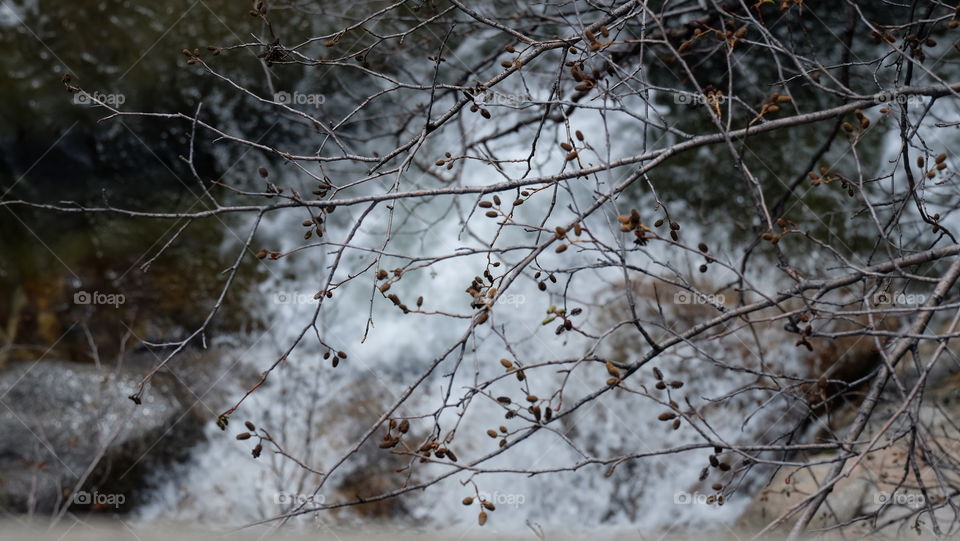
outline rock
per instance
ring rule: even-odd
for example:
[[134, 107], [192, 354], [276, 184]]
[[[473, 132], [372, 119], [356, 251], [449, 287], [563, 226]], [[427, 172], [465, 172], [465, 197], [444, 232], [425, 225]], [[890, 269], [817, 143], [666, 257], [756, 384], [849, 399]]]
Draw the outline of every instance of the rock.
[[49, 513], [59, 509], [68, 501], [74, 503], [74, 510], [125, 510], [135, 503], [145, 475], [151, 469], [171, 460], [183, 458], [190, 443], [199, 437], [200, 422], [195, 415], [189, 415], [190, 404], [183, 395], [185, 390], [169, 376], [158, 374], [139, 407], [128, 398], [144, 372], [143, 367], [105, 370], [86, 364], [43, 360], [34, 362], [13, 364], [0, 373], [0, 482], [0, 509], [15, 513]]
[[[907, 457], [911, 454], [908, 419], [901, 415], [878, 440], [870, 453], [858, 462], [856, 458], [849, 459], [845, 466], [845, 476], [840, 479], [809, 525], [807, 530], [820, 536], [819, 530], [828, 530], [830, 534], [821, 537], [828, 539], [861, 538], [900, 538], [908, 529], [912, 534], [915, 527], [930, 535], [931, 520], [926, 506], [931, 505], [941, 528], [950, 525], [954, 519], [951, 508], [943, 503], [954, 496], [960, 485], [960, 474], [954, 466], [954, 457], [960, 455], [960, 429], [954, 420], [960, 412], [960, 402], [937, 396], [937, 389], [929, 389], [935, 403], [919, 408], [919, 418], [934, 451], [933, 461], [938, 464], [939, 476], [923, 453], [914, 453], [923, 487], [919, 485], [912, 471], [906, 473]], [[757, 495], [738, 520], [734, 529], [754, 534], [816, 490], [825, 479], [832, 465], [827, 463], [834, 455], [795, 457], [790, 461], [815, 463], [807, 468], [781, 468]], [[902, 404], [895, 394], [889, 393], [876, 411], [859, 441], [870, 441]], [[771, 534], [780, 538], [792, 528], [798, 515], [794, 515]]]

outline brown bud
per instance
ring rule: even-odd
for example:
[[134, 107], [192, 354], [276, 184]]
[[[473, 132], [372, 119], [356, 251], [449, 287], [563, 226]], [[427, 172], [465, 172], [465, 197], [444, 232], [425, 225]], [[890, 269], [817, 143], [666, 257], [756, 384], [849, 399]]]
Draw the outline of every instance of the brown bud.
[[620, 378], [620, 372], [619, 368], [610, 361], [606, 361], [605, 365], [609, 375], [615, 378]]

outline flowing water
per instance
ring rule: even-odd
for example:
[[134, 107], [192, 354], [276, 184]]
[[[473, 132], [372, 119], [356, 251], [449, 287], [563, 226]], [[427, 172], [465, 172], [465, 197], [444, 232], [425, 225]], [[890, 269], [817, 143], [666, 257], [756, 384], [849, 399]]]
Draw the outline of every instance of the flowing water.
[[[303, 502], [330, 503], [414, 484], [449, 471], [442, 464], [419, 468], [411, 478], [392, 472], [406, 464], [400, 459], [364, 448], [316, 495], [318, 477], [274, 452], [253, 459], [250, 445], [232, 437], [246, 419], [271, 432], [288, 453], [321, 472], [352, 446], [365, 429], [425, 367], [464, 332], [469, 320], [403, 314], [372, 294], [372, 280], [351, 280], [321, 312], [318, 327], [322, 340], [350, 356], [334, 370], [311, 332], [233, 417], [228, 431], [222, 432], [211, 422], [282, 355], [311, 318], [334, 253], [317, 248], [279, 261], [245, 264], [237, 287], [209, 336], [209, 346], [228, 352], [219, 362], [229, 393], [200, 400], [211, 412], [206, 441], [196, 445], [188, 461], [152, 475], [131, 521], [142, 525], [170, 521], [235, 527], [275, 516]], [[184, 14], [171, 6], [131, 6], [126, 1], [76, 2], [54, 8], [37, 3], [0, 0], [4, 73], [1, 100], [19, 105], [0, 109], [5, 118], [3, 186], [18, 184], [10, 197], [30, 199], [57, 189], [58, 199], [95, 199], [102, 189], [116, 202], [171, 209], [196, 196], [196, 188], [176, 158], [186, 146], [184, 124], [135, 120], [97, 124], [98, 113], [70, 102], [58, 80], [66, 69], [93, 88], [124, 94], [129, 109], [193, 112], [201, 98], [206, 111], [236, 131], [255, 134], [271, 131], [268, 122], [221, 84], [183, 69], [179, 49], [205, 43], [224, 43], [253, 32], [243, 3], [203, 1]], [[254, 220], [250, 215], [198, 222], [145, 272], [141, 267], [171, 235], [171, 222], [69, 217], [20, 210], [0, 217], [5, 244], [18, 258], [0, 264], [5, 285], [25, 287], [34, 299], [25, 331], [39, 345], [67, 334], [56, 354], [85, 360], [87, 336], [53, 320], [75, 316], [69, 309], [43, 308], [76, 288], [114, 288], [128, 293], [132, 301], [114, 317], [87, 322], [105, 357], [121, 350], [114, 335], [134, 309], [146, 310], [133, 334], [153, 339], [193, 329], [220, 289], [215, 272], [230, 264]], [[511, 533], [537, 527], [556, 533], [604, 527], [656, 531], [674, 526], [722, 529], [751, 501], [751, 479], [722, 506], [676, 504], [696, 492], [708, 451], [624, 463], [608, 478], [599, 464], [541, 476], [498, 472], [471, 479], [499, 506], [487, 529]], [[469, 341], [463, 361], [469, 366], [449, 382], [450, 363], [442, 363], [400, 413], [428, 415], [444, 402], [445, 389], [463, 390], [502, 356], [531, 361], [582, 356], [589, 343], [539, 324], [554, 297], [541, 294], [532, 280], [520, 280], [495, 311], [512, 350], [495, 335]], [[562, 431], [592, 456], [609, 456], [695, 442], [692, 434], [670, 431], [655, 418], [662, 406], [620, 395], [589, 405], [562, 422]], [[474, 514], [459, 502], [474, 491], [463, 471], [398, 500], [298, 519], [296, 525], [323, 530], [355, 524], [398, 524], [430, 530], [478, 533]], [[669, 199], [694, 192], [683, 234], [709, 242], [718, 253], [737, 245], [740, 239], [718, 235], [708, 224], [719, 216], [734, 216], [750, 206], [721, 179], [732, 174], [728, 156], [704, 152], [671, 160], [656, 172]], [[436, 198], [419, 208], [400, 202], [388, 253], [428, 256], [483, 246], [494, 230], [493, 224], [471, 226], [476, 238], [462, 230], [461, 219], [476, 202]], [[700, 406], [747, 383], [752, 378], [700, 360], [705, 355], [750, 368], [760, 362], [751, 344], [727, 350], [718, 342], [678, 348], [655, 363], [671, 377], [686, 380], [683, 395]], [[392, 290], [408, 300], [423, 295], [425, 309], [464, 313], [469, 302], [464, 286], [485, 267], [485, 254], [448, 260], [405, 276]], [[490, 468], [541, 470], [570, 467], [585, 458], [557, 434], [542, 430], [509, 453], [484, 464]], [[616, 269], [590, 271], [590, 284], [569, 295], [584, 308], [584, 321], [611, 322], [623, 300], [622, 277]], [[767, 438], [777, 421], [761, 414], [743, 423], [758, 397], [747, 394], [710, 418], [714, 431], [730, 442]], [[484, 430], [503, 423], [500, 407], [476, 402], [461, 421], [454, 447], [463, 462], [495, 450]], [[204, 146], [201, 164], [205, 176], [250, 183], [264, 159], [224, 145]], [[253, 246], [285, 251], [302, 244], [301, 214], [268, 213]], [[820, 143], [813, 134], [801, 130], [786, 143], [757, 142], [757, 152], [784, 156], [766, 163], [788, 177], [793, 153], [808, 153]], [[620, 179], [614, 176], [557, 193], [558, 207], [585, 205]], [[800, 370], [797, 348], [776, 338], [774, 328], [757, 339], [784, 370]], [[352, 242], [372, 250], [381, 246], [390, 215], [381, 204]], [[604, 383], [605, 373], [572, 377], [564, 393], [568, 404]], [[627, 136], [609, 142], [612, 156], [635, 153], [640, 139], [628, 122], [610, 130]], [[600, 351], [627, 359], [644, 353], [642, 341], [624, 334]], [[297, 170], [273, 162], [270, 179], [277, 184], [309, 191]], [[587, 224], [603, 240], [618, 242], [612, 209]], [[331, 214], [334, 241], [364, 209], [347, 206]], [[649, 193], [639, 189], [625, 194], [618, 210], [654, 207]], [[604, 119], [584, 114], [577, 127], [600, 140]], [[348, 250], [341, 267], [355, 271], [370, 261], [370, 253]], [[650, 255], [684, 269], [699, 262], [651, 248]], [[292, 146], [311, 147], [295, 127], [275, 138]], [[459, 405], [450, 401], [439, 415], [441, 426], [455, 426]], [[483, 169], [467, 167], [463, 184], [493, 182]], [[548, 152], [539, 158], [542, 172], [556, 171], [563, 155]], [[546, 395], [564, 376], [557, 373], [532, 383]], [[543, 204], [522, 208], [523, 217], [534, 224], [547, 210]], [[300, 32], [321, 31], [323, 17], [300, 19]], [[300, 87], [334, 85], [315, 74], [304, 74]], [[893, 151], [893, 135], [873, 146], [878, 156]], [[498, 142], [524, 156], [523, 138]], [[234, 75], [259, 87], [256, 69]], [[389, 256], [380, 265], [388, 270], [407, 261]], [[467, 42], [456, 52], [468, 59], [476, 44]], [[414, 424], [411, 432], [425, 434], [430, 418]], [[428, 150], [438, 155], [448, 141], [439, 140]], [[774, 275], [750, 277], [774, 286]], [[13, 357], [28, 359], [36, 353], [25, 349]], [[663, 105], [662, 113], [688, 114]], [[717, 284], [730, 277], [720, 274], [710, 277]], [[339, 107], [335, 94], [324, 106]], [[578, 256], [589, 265], [596, 255]], [[345, 168], [327, 173], [357, 173]], [[530, 242], [525, 237], [500, 242]]]

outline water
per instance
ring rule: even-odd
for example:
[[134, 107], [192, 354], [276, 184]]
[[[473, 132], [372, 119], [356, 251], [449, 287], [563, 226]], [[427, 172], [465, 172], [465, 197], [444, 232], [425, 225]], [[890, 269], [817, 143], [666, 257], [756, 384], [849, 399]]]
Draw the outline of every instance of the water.
[[[189, 461], [149, 478], [148, 502], [129, 519], [140, 526], [173, 521], [228, 528], [274, 517], [297, 504], [326, 505], [421, 484], [450, 472], [446, 465], [420, 465], [407, 477], [408, 460], [374, 448], [381, 429], [314, 495], [321, 478], [278, 454], [269, 442], [259, 460], [250, 456], [254, 441], [234, 439], [246, 419], [270, 433], [287, 454], [322, 472], [352, 448], [370, 424], [467, 329], [469, 319], [403, 313], [375, 293], [372, 271], [343, 284], [325, 304], [313, 329], [233, 416], [226, 432], [213, 425], [213, 414], [227, 410], [309, 325], [335, 255], [329, 247], [304, 251], [283, 260], [244, 263], [240, 282], [208, 340], [234, 350], [221, 367], [234, 393], [209, 401], [208, 441], [195, 448]], [[131, 9], [119, 2], [63, 8], [56, 15], [4, 2], [0, 8], [0, 24], [18, 29], [5, 40], [9, 92], [25, 105], [10, 131], [4, 185], [30, 171], [13, 195], [34, 200], [55, 187], [67, 198], [97, 200], [103, 190], [120, 202], [168, 209], [172, 193], [190, 202], [195, 185], [176, 158], [186, 147], [183, 124], [129, 120], [129, 128], [94, 124], [98, 114], [69, 104], [57, 80], [67, 69], [91, 88], [128, 94], [130, 108], [193, 112], [200, 96], [208, 113], [234, 131], [261, 135], [271, 127], [259, 106], [240, 100], [211, 79], [183, 69], [179, 48], [229, 42], [263, 30], [249, 23], [244, 7], [216, 1], [202, 7], [223, 16], [223, 23], [201, 10], [160, 34], [180, 13], [160, 5]], [[395, 500], [297, 518], [292, 525], [322, 532], [359, 525], [384, 524], [441, 533], [520, 532], [535, 524], [553, 534], [570, 530], [663, 531], [672, 527], [723, 530], [749, 502], [762, 469], [743, 479], [727, 475], [698, 481], [710, 449], [623, 462], [606, 478], [607, 465], [589, 463], [591, 457], [612, 457], [701, 441], [686, 427], [675, 432], [655, 417], [668, 406], [637, 394], [615, 391], [525, 440], [507, 454], [482, 463], [488, 469], [539, 471], [538, 475], [504, 472], [477, 475], [461, 472]], [[422, 439], [437, 423], [442, 435], [457, 426], [452, 446], [463, 464], [497, 450], [487, 430], [523, 428], [492, 400], [475, 394], [465, 415], [456, 399], [475, 384], [503, 371], [499, 358], [529, 363], [580, 358], [591, 350], [594, 341], [540, 324], [571, 278], [568, 309], [582, 308], [587, 331], [597, 333], [626, 317], [621, 271], [594, 267], [602, 257], [573, 249], [560, 256], [548, 252], [537, 261], [545, 273], [577, 261], [585, 267], [541, 292], [530, 275], [518, 280], [480, 333], [438, 365], [397, 413], [413, 417], [411, 439]], [[62, 218], [25, 211], [24, 218], [66, 263], [63, 271], [49, 254], [2, 263], [4, 283], [19, 284], [39, 268], [57, 268], [46, 281], [64, 283], [51, 299], [80, 286], [155, 292], [128, 307], [147, 309], [164, 300], [179, 309], [172, 316], [159, 309], [137, 332], [147, 338], [181, 336], [195, 326], [218, 291], [217, 271], [230, 265], [253, 220], [248, 214], [200, 222], [143, 276], [134, 270], [173, 235], [167, 221], [138, 229], [123, 220]], [[653, 391], [653, 365], [685, 385], [669, 395], [682, 404], [686, 398], [709, 421], [717, 439], [736, 443], [771, 438], [791, 426], [773, 410], [744, 420], [764, 394], [743, 392], [721, 409], [708, 403], [749, 384], [760, 363], [792, 373], [802, 371], [801, 356], [776, 325], [768, 325], [737, 340], [699, 339], [662, 355], [636, 378], [664, 403], [667, 395]], [[707, 242], [715, 253], [736, 253], [753, 234], [749, 206], [725, 151], [702, 151], [670, 160], [649, 176], [682, 224], [684, 239]], [[384, 203], [376, 207], [351, 243], [369, 251], [347, 251], [335, 280], [366, 267], [381, 248], [387, 225], [394, 229], [380, 268], [404, 267], [410, 260], [389, 254], [425, 257], [483, 248], [495, 230], [492, 221], [476, 215], [465, 232], [460, 219], [475, 210], [475, 197], [399, 201], [393, 221]], [[410, 305], [422, 294], [426, 310], [470, 315], [466, 285], [485, 268], [486, 256], [480, 252], [409, 271], [390, 290]], [[312, 184], [285, 163], [224, 145], [205, 144], [199, 149], [202, 174], [248, 190], [263, 187], [255, 169], [267, 165], [273, 183], [308, 194]], [[600, 387], [608, 376], [601, 363], [580, 364], [569, 378], [555, 367], [537, 369], [524, 390], [512, 376], [490, 388], [491, 396], [551, 395], [563, 385], [562, 409]], [[613, 118], [608, 142], [601, 117], [583, 113], [576, 122], [601, 157], [634, 155], [643, 144], [631, 123]], [[800, 130], [787, 141], [760, 140], [750, 146], [769, 168], [769, 179], [790, 178], [795, 154], [808, 153], [820, 144], [815, 130]], [[611, 247], [623, 237], [614, 218], [635, 206], [652, 222], [656, 202], [640, 182], [584, 225]], [[286, 251], [304, 244], [301, 211], [268, 213], [252, 247]], [[343, 115], [351, 101], [350, 79], [329, 80], [306, 68], [278, 78], [276, 88], [326, 91], [328, 109]], [[612, 172], [558, 191], [552, 227], [622, 180]], [[593, 354], [621, 361], [635, 360], [647, 351], [642, 341], [625, 326]], [[632, 263], [649, 272], [667, 272], [655, 259], [685, 271], [695, 269], [703, 258], [650, 247]], [[54, 52], [39, 66], [17, 67], [29, 37], [17, 18], [25, 19]], [[71, 48], [65, 32], [48, 30], [54, 21], [95, 16], [98, 24], [71, 25], [105, 47]], [[317, 151], [316, 132], [294, 123], [275, 137], [303, 154]], [[329, 239], [339, 243], [365, 206], [341, 207], [331, 216]], [[676, 107], [667, 96], [654, 96], [657, 111], [676, 114], [691, 131], [707, 122], [692, 108]], [[715, 313], [692, 305], [665, 316], [659, 334]], [[864, 144], [867, 160], [879, 163], [896, 152], [892, 130]], [[846, 196], [821, 191], [807, 195], [797, 213], [806, 219]], [[464, 507], [462, 498], [479, 492], [498, 505], [483, 531], [476, 524], [477, 506]], [[740, 486], [722, 507], [697, 503], [720, 478]], [[34, 239], [17, 221], [4, 217], [4, 240], [16, 237], [15, 248], [33, 255]], [[673, 290], [654, 291], [641, 279], [634, 287], [645, 316], [657, 320], [653, 294], [672, 297]], [[546, 149], [537, 156], [532, 174], [555, 174], [563, 162], [563, 151]], [[322, 30], [322, 19], [293, 14], [287, 20], [297, 22], [287, 43]], [[526, 158], [524, 134], [495, 142], [501, 159]], [[547, 193], [519, 208], [520, 219], [537, 225], [548, 210]], [[461, 177], [465, 186], [499, 181], [489, 168], [470, 163]], [[250, 65], [232, 74], [265, 96], [270, 90]], [[420, 153], [429, 162], [458, 147], [453, 138], [433, 142]], [[770, 268], [748, 276], [766, 290], [776, 290], [783, 278]], [[60, 134], [65, 143], [53, 147], [58, 166], [29, 167]], [[469, 63], [492, 45], [468, 40], [456, 52]], [[403, 189], [437, 186], [433, 178], [411, 172], [403, 176]], [[84, 336], [73, 334], [59, 355], [83, 358]], [[336, 165], [323, 171], [335, 179], [355, 178], [366, 168]], [[709, 290], [734, 276], [714, 266], [700, 285]], [[462, 132], [476, 136], [494, 128], [474, 116], [464, 122]], [[375, 118], [349, 125], [360, 135], [382, 128]], [[349, 356], [335, 369], [320, 341]], [[89, 323], [108, 337], [119, 323], [102, 318]], [[52, 342], [58, 335], [39, 326], [28, 329], [38, 341]], [[505, 234], [497, 246], [532, 242], [529, 235]], [[743, 217], [744, 225], [726, 230], [711, 225]], [[514, 178], [525, 171], [523, 165], [505, 163], [505, 172]], [[820, 262], [813, 251], [800, 266], [815, 271]], [[506, 126], [516, 114], [498, 110], [497, 121]], [[862, 227], [833, 232], [856, 240]], [[839, 147], [829, 161], [848, 165]], [[507, 268], [526, 252], [507, 253]], [[63, 170], [74, 172], [77, 182], [63, 182]], [[371, 153], [380, 141], [354, 150]], [[531, 75], [533, 83], [550, 79], [543, 73]], [[104, 60], [106, 49], [122, 52]]]

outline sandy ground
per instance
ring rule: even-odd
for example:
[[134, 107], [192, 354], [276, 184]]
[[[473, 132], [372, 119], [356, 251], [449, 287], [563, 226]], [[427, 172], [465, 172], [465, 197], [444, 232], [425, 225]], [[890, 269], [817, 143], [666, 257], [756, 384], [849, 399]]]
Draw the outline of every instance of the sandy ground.
[[[576, 540], [603, 541], [607, 540], [668, 541], [705, 540], [703, 534], [686, 537], [670, 536], [664, 537], [644, 535], [628, 531], [591, 532], [555, 534], [545, 534], [541, 539], [530, 530], [516, 532], [512, 534], [491, 529], [485, 530], [476, 529], [457, 535], [451, 534], [433, 535], [425, 531], [409, 531], [365, 530], [361, 532], [347, 529], [279, 532], [267, 529], [226, 532], [207, 531], [182, 525], [144, 526], [117, 520], [86, 522], [78, 520], [65, 519], [60, 524], [50, 527], [7, 520], [0, 523], [0, 541], [164, 541], [172, 539], [178, 541], [213, 540], [266, 541], [428, 541], [432, 539], [458, 541], [557, 541]], [[709, 535], [709, 541], [747, 541], [750, 536], [731, 536]]]
[[[206, 530], [186, 525], [169, 524], [163, 525], [139, 525], [120, 520], [106, 520], [86, 521], [76, 518], [67, 518], [54, 526], [22, 523], [14, 520], [0, 520], [0, 541], [187, 541], [226, 540], [251, 541], [479, 541], [621, 541], [750, 541], [753, 535], [745, 532], [692, 532], [686, 535], [654, 535], [627, 530], [583, 531], [546, 532], [541, 537], [530, 530], [511, 532], [477, 528], [461, 532], [438, 533], [427, 531], [408, 530], [404, 531], [367, 529], [360, 531], [355, 529], [297, 530], [279, 531], [266, 528], [227, 532]], [[934, 538], [910, 532], [909, 540], [916, 541]], [[763, 541], [780, 541], [783, 537], [766, 537]]]

